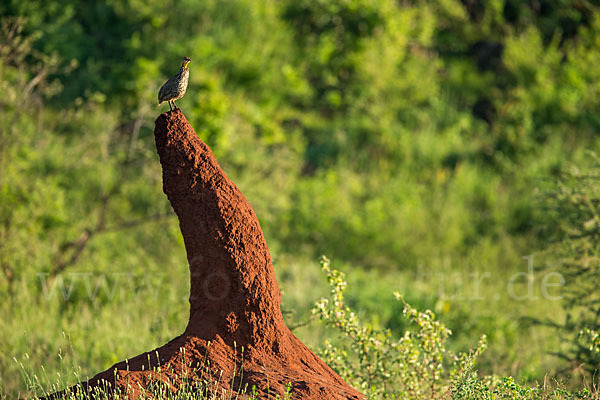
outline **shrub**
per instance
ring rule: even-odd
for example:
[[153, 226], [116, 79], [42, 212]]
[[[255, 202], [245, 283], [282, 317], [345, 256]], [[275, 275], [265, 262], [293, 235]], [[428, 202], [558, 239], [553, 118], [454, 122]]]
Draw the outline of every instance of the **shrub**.
[[[446, 349], [445, 343], [452, 332], [435, 318], [435, 314], [429, 310], [419, 312], [404, 301], [399, 293], [394, 294], [404, 305], [403, 315], [415, 329], [406, 331], [401, 338], [394, 338], [389, 329], [377, 329], [360, 321], [355, 312], [345, 305], [344, 298], [346, 283], [344, 273], [331, 268], [329, 260], [323, 256], [321, 263], [331, 289], [330, 297], [319, 300], [312, 311], [327, 325], [337, 330], [343, 340], [336, 347], [328, 339], [319, 355], [348, 382], [372, 399], [403, 399], [444, 398], [476, 400], [515, 399], [599, 399], [599, 393], [584, 389], [572, 394], [557, 381], [552, 385], [525, 387], [517, 384], [512, 377], [499, 378], [495, 376], [478, 377], [476, 369], [477, 358], [486, 349], [486, 336], [482, 336], [476, 347], [468, 352], [455, 354]], [[593, 339], [594, 349], [598, 352], [599, 335], [595, 332], [587, 331]]]
[[550, 190], [544, 194], [544, 204], [549, 216], [549, 224], [544, 231], [548, 244], [545, 251], [549, 258], [548, 267], [558, 271], [563, 275], [565, 283], [561, 304], [564, 310], [564, 319], [555, 320], [540, 321], [555, 328], [567, 346], [556, 351], [557, 355], [567, 361], [570, 367], [583, 368], [592, 378], [597, 373], [600, 362], [600, 353], [598, 349], [600, 325], [599, 315], [600, 305], [600, 294], [598, 287], [600, 276], [600, 189], [597, 172], [600, 165], [600, 159], [594, 155], [588, 168], [581, 167], [563, 171], [556, 180], [552, 182]]
[[403, 315], [416, 327], [415, 331], [408, 331], [399, 339], [393, 337], [390, 329], [377, 329], [360, 321], [356, 314], [345, 305], [344, 298], [346, 283], [344, 274], [330, 267], [329, 259], [323, 258], [321, 264], [331, 288], [331, 297], [319, 300], [312, 311], [326, 324], [337, 329], [346, 340], [340, 346], [334, 346], [328, 340], [319, 355], [346, 380], [371, 398], [387, 398], [410, 399], [429, 397], [434, 398], [447, 394], [449, 390], [449, 383], [453, 377], [459, 377], [474, 369], [477, 356], [486, 348], [485, 336], [482, 337], [477, 347], [468, 353], [454, 355], [446, 349], [445, 345], [451, 331], [435, 319], [435, 315], [432, 311], [419, 312], [404, 301], [400, 294], [395, 293], [396, 298], [404, 303]]

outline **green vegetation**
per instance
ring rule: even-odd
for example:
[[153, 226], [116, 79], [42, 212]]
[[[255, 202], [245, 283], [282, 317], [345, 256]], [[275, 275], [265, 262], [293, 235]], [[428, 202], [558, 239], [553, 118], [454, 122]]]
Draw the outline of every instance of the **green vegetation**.
[[[486, 336], [482, 337], [476, 347], [468, 352], [454, 354], [446, 349], [446, 341], [452, 332], [436, 319], [431, 311], [419, 312], [405, 302], [400, 294], [396, 293], [396, 297], [404, 302], [403, 315], [417, 328], [405, 332], [404, 336], [397, 340], [392, 338], [393, 334], [390, 330], [378, 330], [369, 325], [364, 325], [344, 303], [344, 293], [346, 286], [344, 274], [330, 268], [329, 261], [325, 257], [321, 262], [331, 288], [331, 297], [318, 302], [313, 310], [326, 323], [337, 328], [342, 334], [344, 340], [335, 347], [327, 341], [321, 355], [349, 382], [371, 398], [384, 399], [444, 398], [485, 400], [490, 399], [597, 399], [600, 395], [597, 390], [590, 391], [587, 387], [573, 394], [559, 384], [530, 387], [519, 386], [511, 377], [501, 379], [496, 376], [478, 377], [476, 370], [477, 361], [486, 348]], [[345, 341], [350, 347], [345, 347]]]
[[555, 265], [549, 265], [547, 269], [559, 269], [565, 282], [564, 299], [561, 304], [566, 312], [563, 319], [552, 318], [537, 322], [555, 328], [563, 343], [569, 343], [556, 354], [571, 364], [576, 363], [590, 375], [596, 374], [600, 362], [600, 337], [597, 333], [600, 329], [600, 298], [597, 288], [600, 278], [598, 241], [600, 216], [598, 208], [600, 204], [600, 186], [598, 180], [598, 158], [594, 157], [590, 167], [586, 168], [574, 168], [564, 172], [560, 178], [547, 192], [544, 198], [550, 222], [546, 229], [549, 240], [546, 252], [552, 255], [551, 259]]
[[[400, 294], [396, 293], [396, 298], [404, 302], [403, 316], [415, 326], [414, 331], [408, 330], [398, 341], [392, 338], [393, 334], [389, 329], [379, 330], [363, 324], [345, 303], [344, 294], [347, 284], [344, 273], [330, 268], [329, 260], [324, 257], [321, 262], [322, 269], [326, 274], [331, 291], [330, 298], [323, 298], [315, 304], [312, 312], [319, 315], [321, 320], [339, 331], [341, 341], [335, 347], [327, 340], [320, 355], [348, 381], [370, 398], [385, 399], [447, 398], [476, 400], [509, 399], [599, 399], [600, 393], [584, 388], [573, 394], [556, 381], [551, 385], [528, 387], [519, 386], [511, 377], [501, 379], [496, 376], [478, 377], [476, 370], [477, 361], [486, 348], [486, 337], [482, 336], [476, 348], [464, 353], [454, 354], [446, 349], [445, 345], [451, 331], [438, 321], [432, 311], [420, 312], [406, 303]], [[97, 399], [120, 399], [139, 390], [142, 399], [200, 399], [223, 400], [237, 399], [241, 395], [247, 395], [250, 400], [261, 398], [254, 387], [232, 387], [227, 390], [220, 390], [217, 382], [202, 380], [197, 376], [210, 375], [210, 365], [191, 366], [190, 371], [183, 376], [182, 383], [173, 382], [168, 376], [152, 380], [144, 387], [129, 386], [112, 392], [106, 390], [106, 386], [94, 388], [92, 394]], [[66, 386], [60, 375], [58, 382], [51, 385], [26, 370], [21, 362], [20, 366], [28, 389], [42, 393], [52, 392]], [[61, 398], [74, 400], [86, 398], [78, 387], [65, 391]], [[234, 375], [243, 376], [243, 352], [242, 348], [242, 364], [234, 369]], [[283, 399], [293, 399], [294, 395], [289, 385]], [[159, 367], [153, 370], [158, 374], [165, 372]], [[593, 342], [597, 352], [597, 335]], [[279, 395], [274, 395], [273, 399], [280, 399]], [[74, 365], [75, 372], [80, 369]]]
[[[5, 0], [0, 7], [0, 388], [10, 398], [38, 391], [19, 379], [22, 361], [28, 376], [47, 376], [50, 383], [59, 372], [65, 385], [94, 374], [115, 362], [160, 345], [182, 331], [187, 320], [188, 269], [178, 224], [164, 196], [152, 132], [158, 88], [176, 70], [183, 55], [192, 58], [189, 93], [178, 103], [202, 139], [210, 145], [222, 166], [256, 209], [269, 244], [282, 291], [285, 317], [296, 334], [315, 351], [325, 344], [323, 356], [349, 381], [378, 398], [401, 391], [434, 387], [455, 397], [516, 398], [557, 397], [544, 383], [549, 375], [562, 382], [556, 390], [578, 392], [597, 383], [598, 343], [597, 164], [587, 151], [599, 152], [600, 108], [600, 8], [592, 0], [525, 2], [510, 0], [444, 1], [342, 0], [227, 0], [223, 1], [109, 0], [98, 3], [74, 0]], [[313, 260], [327, 253], [347, 275], [348, 290], [337, 289], [345, 304], [324, 303], [314, 316], [313, 305], [329, 290]], [[474, 360], [458, 357], [464, 368], [454, 371], [449, 354], [467, 354], [484, 334], [488, 348]], [[422, 353], [425, 337], [413, 332], [409, 348], [405, 334], [419, 319], [439, 341]], [[413, 369], [399, 367], [398, 349], [421, 349]], [[416, 314], [393, 297], [396, 291], [417, 309], [435, 311]], [[433, 366], [424, 380], [410, 380], [425, 365]], [[572, 166], [586, 173], [560, 180]], [[374, 368], [368, 378], [361, 375], [365, 364]], [[330, 284], [340, 278], [330, 270]]]
[[[292, 400], [291, 385], [287, 386], [283, 397], [272, 392], [268, 386], [266, 390], [267, 397], [261, 396], [256, 386], [241, 385], [238, 387], [233, 384], [234, 380], [229, 388], [223, 389], [220, 385], [223, 375], [223, 371], [218, 374], [219, 378], [214, 380], [207, 380], [200, 377], [207, 376], [215, 376], [209, 364], [195, 365], [188, 365], [187, 371], [181, 375], [175, 374], [173, 370], [167, 370], [165, 366], [150, 367], [154, 375], [142, 386], [138, 384], [129, 384], [125, 387], [110, 388], [105, 381], [88, 392], [81, 386], [67, 387], [70, 383], [59, 374], [53, 383], [48, 376], [40, 377], [31, 371], [27, 371], [24, 365], [20, 363], [23, 379], [29, 391], [47, 395], [54, 394], [56, 400], [111, 400], [135, 398], [142, 400], [160, 399], [171, 400], [232, 400], [239, 399], [256, 400], [265, 398], [271, 400]], [[236, 365], [233, 369], [233, 376], [243, 378], [243, 358], [241, 365]], [[79, 367], [74, 365], [70, 367], [73, 371], [79, 371]], [[184, 357], [182, 348], [179, 353]], [[243, 348], [240, 353], [243, 357]], [[4, 398], [0, 392], [0, 398]], [[60, 391], [60, 395], [55, 394]]]

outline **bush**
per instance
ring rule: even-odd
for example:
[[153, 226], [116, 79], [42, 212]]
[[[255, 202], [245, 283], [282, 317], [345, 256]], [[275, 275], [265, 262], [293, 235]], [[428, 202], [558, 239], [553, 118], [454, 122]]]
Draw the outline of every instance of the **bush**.
[[[326, 275], [331, 291], [329, 298], [323, 298], [316, 303], [313, 312], [325, 324], [336, 329], [343, 341], [335, 346], [328, 339], [320, 352], [320, 356], [348, 382], [372, 399], [390, 399], [445, 398], [474, 400], [505, 399], [600, 399], [600, 393], [584, 389], [572, 394], [557, 382], [553, 389], [549, 385], [529, 387], [519, 386], [512, 377], [500, 378], [493, 376], [479, 378], [476, 371], [477, 358], [486, 348], [486, 337], [482, 336], [477, 346], [468, 352], [455, 354], [446, 349], [446, 343], [451, 331], [435, 318], [435, 314], [429, 310], [419, 312], [404, 301], [400, 294], [394, 293], [395, 297], [404, 303], [403, 316], [411, 322], [413, 329], [406, 331], [400, 339], [394, 338], [390, 330], [374, 328], [361, 322], [353, 311], [345, 305], [344, 294], [346, 283], [344, 274], [330, 267], [329, 259], [322, 257], [321, 266]], [[595, 351], [598, 351], [598, 334], [590, 333], [594, 335]]]
[[592, 379], [597, 375], [600, 364], [600, 354], [598, 350], [600, 323], [599, 319], [600, 301], [600, 293], [597, 288], [600, 277], [600, 183], [598, 176], [600, 160], [596, 155], [591, 155], [588, 166], [574, 167], [562, 172], [549, 189], [544, 194], [544, 205], [550, 217], [550, 224], [544, 232], [549, 244], [545, 251], [548, 260], [548, 268], [561, 273], [565, 283], [564, 297], [561, 302], [564, 312], [564, 318], [560, 320], [551, 320], [542, 322], [555, 328], [566, 346], [554, 352], [568, 362], [568, 367], [578, 370], [583, 368]]

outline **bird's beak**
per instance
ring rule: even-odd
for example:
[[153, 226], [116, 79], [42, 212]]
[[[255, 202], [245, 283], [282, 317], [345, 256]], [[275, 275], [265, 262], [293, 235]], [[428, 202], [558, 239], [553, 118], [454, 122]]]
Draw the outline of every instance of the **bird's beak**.
[[191, 61], [185, 61], [184, 64], [184, 68], [188, 68], [187, 67], [190, 62]]

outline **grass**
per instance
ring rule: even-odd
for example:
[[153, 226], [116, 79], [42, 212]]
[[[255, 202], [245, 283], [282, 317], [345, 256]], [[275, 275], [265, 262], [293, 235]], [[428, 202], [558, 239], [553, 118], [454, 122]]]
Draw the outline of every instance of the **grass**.
[[[573, 382], [555, 381], [547, 376], [537, 383], [532, 381], [526, 386], [516, 382], [511, 373], [504, 375], [489, 372], [493, 367], [483, 355], [490, 351], [484, 341], [473, 350], [461, 349], [462, 342], [452, 342], [450, 331], [431, 311], [419, 312], [406, 303], [398, 302], [389, 290], [389, 295], [400, 315], [398, 319], [395, 313], [374, 318], [376, 306], [389, 311], [390, 306], [383, 307], [368, 300], [373, 292], [379, 293], [373, 300], [385, 298], [384, 289], [406, 289], [404, 298], [417, 297], [422, 284], [429, 288], [424, 282], [396, 275], [397, 280], [383, 279], [374, 271], [345, 276], [325, 262], [323, 267], [328, 279], [323, 279], [313, 267], [307, 275], [308, 263], [277, 271], [283, 287], [284, 313], [289, 325], [300, 322], [294, 332], [350, 383], [369, 397], [375, 399], [391, 398], [516, 399], [599, 399], [600, 395], [594, 383], [584, 382], [579, 384], [579, 389], [568, 389]], [[34, 358], [28, 353], [12, 361], [12, 370], [22, 376], [22, 382], [6, 386], [6, 381], [0, 382], [0, 393], [6, 398], [41, 395], [56, 391], [88, 379], [90, 375], [106, 368], [103, 364], [90, 366], [81, 353], [91, 349], [85, 347], [85, 337], [62, 333], [60, 340], [52, 344], [58, 351], [55, 359], [38, 351]], [[246, 394], [250, 398], [260, 398], [252, 388], [230, 388], [228, 392], [217, 389], [219, 383], [198, 379], [183, 379], [183, 384], [176, 390], [168, 380], [151, 382], [142, 398], [187, 399], [234, 399]], [[439, 308], [442, 321], [452, 314], [452, 309], [480, 303], [464, 300], [466, 304], [446, 299]], [[118, 329], [106, 337], [94, 336], [103, 345], [113, 344], [122, 330]], [[481, 288], [486, 297], [501, 286], [496, 278]], [[496, 321], [506, 331], [491, 337], [498, 343], [501, 337], [515, 328]], [[318, 302], [318, 306], [301, 292], [317, 298], [325, 294], [329, 288], [331, 294]], [[193, 367], [191, 376], [202, 375], [208, 366]], [[529, 349], [530, 353], [524, 352], [521, 359], [526, 361], [537, 353], [539, 349]], [[364, 305], [363, 311], [356, 313], [349, 307], [352, 303]], [[99, 399], [117, 398], [102, 391], [97, 393]], [[81, 393], [71, 393], [64, 398], [81, 399]], [[506, 314], [507, 320], [523, 310], [515, 309], [512, 314]], [[465, 284], [462, 290], [469, 294], [473, 288]], [[498, 310], [492, 307], [487, 315], [498, 315]], [[234, 372], [243, 375], [243, 365], [239, 365]], [[546, 331], [541, 337], [546, 341], [551, 335]], [[23, 344], [34, 340], [23, 335]], [[127, 398], [127, 393], [122, 391], [116, 393]], [[84, 324], [94, 319], [77, 320]], [[388, 282], [383, 284], [370, 286], [375, 282]], [[482, 302], [478, 310], [482, 310], [486, 302]], [[163, 344], [155, 340], [153, 346]], [[491, 358], [499, 354], [494, 350]], [[285, 263], [285, 257], [277, 262]]]
[[[242, 388], [243, 376], [243, 347], [242, 350], [242, 362], [238, 365], [234, 365], [229, 388], [224, 388], [222, 383], [223, 371], [213, 371], [209, 363], [204, 362], [200, 365], [194, 365], [188, 364], [183, 373], [178, 373], [168, 366], [149, 367], [144, 386], [127, 384], [125, 387], [110, 385], [105, 380], [87, 392], [80, 382], [90, 379], [81, 375], [81, 366], [70, 363], [59, 354], [59, 358], [62, 372], [57, 372], [55, 376], [48, 375], [43, 365], [37, 372], [29, 364], [29, 355], [25, 354], [25, 362], [13, 359], [21, 373], [25, 391], [17, 393], [16, 397], [38, 398], [61, 392], [52, 400], [72, 400], [92, 398], [98, 400], [125, 399], [133, 398], [137, 399], [194, 400], [229, 400], [238, 399], [253, 400], [257, 399], [292, 400], [291, 385], [287, 386], [284, 396], [272, 393], [268, 383], [266, 397], [260, 393], [255, 386], [250, 387], [246, 384]], [[0, 385], [0, 399], [8, 398], [3, 393]], [[236, 379], [239, 383], [239, 387], [235, 387]], [[207, 378], [218, 375], [217, 379]], [[181, 348], [183, 359], [185, 350]]]

